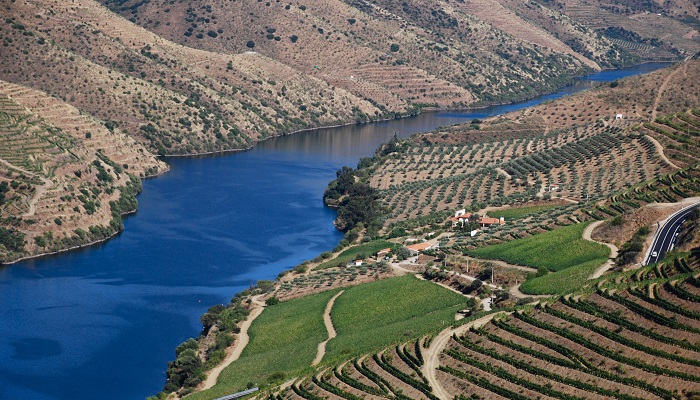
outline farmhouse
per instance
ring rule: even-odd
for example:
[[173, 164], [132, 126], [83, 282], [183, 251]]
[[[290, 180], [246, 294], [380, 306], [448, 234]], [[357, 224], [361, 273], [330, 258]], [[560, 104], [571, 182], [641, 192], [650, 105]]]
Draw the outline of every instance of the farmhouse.
[[378, 257], [376, 258], [381, 258], [387, 255], [391, 252], [391, 248], [386, 248], [378, 251], [376, 255]]
[[[464, 223], [469, 221], [472, 216], [472, 213], [463, 213], [458, 215], [457, 212], [454, 217], [450, 217], [449, 219], [452, 223], [452, 227], [456, 227], [459, 223], [462, 226], [464, 226]], [[465, 210], [461, 210], [459, 211], [463, 211]]]
[[505, 221], [503, 217], [499, 218], [493, 218], [486, 216], [482, 217], [478, 220], [478, 222], [481, 227], [488, 227], [492, 225], [504, 225]]
[[439, 244], [437, 243], [434, 244], [429, 242], [423, 242], [421, 243], [413, 244], [405, 247], [414, 255], [426, 250], [435, 249], [439, 248]]

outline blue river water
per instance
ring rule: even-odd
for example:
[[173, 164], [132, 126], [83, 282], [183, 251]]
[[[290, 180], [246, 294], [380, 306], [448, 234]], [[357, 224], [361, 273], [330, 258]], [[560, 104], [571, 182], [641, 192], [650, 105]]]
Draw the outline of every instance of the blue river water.
[[360, 157], [372, 155], [378, 145], [389, 140], [396, 131], [402, 138], [418, 132], [520, 109], [612, 80], [661, 68], [668, 64], [646, 64], [627, 69], [596, 73], [559, 92], [516, 104], [469, 111], [427, 112], [415, 117], [370, 124], [317, 130], [271, 139], [246, 152], [209, 157], [168, 159], [172, 171], [144, 182], [138, 213], [125, 221], [125, 232], [105, 243], [80, 250], [0, 268], [0, 400], [97, 399], [141, 400], [162, 390], [168, 361], [173, 359], [175, 346], [200, 332], [199, 316], [211, 305], [228, 302], [234, 294], [261, 279], [274, 279], [279, 273], [334, 247], [343, 236], [333, 228], [334, 211], [322, 206], [323, 189], [342, 165], [355, 166]]

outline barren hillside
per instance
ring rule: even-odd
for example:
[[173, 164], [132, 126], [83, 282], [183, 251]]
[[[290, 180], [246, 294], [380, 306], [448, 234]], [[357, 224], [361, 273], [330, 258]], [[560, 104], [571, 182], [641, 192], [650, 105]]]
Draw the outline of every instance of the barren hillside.
[[[286, 64], [304, 73], [321, 78], [360, 96], [374, 98], [375, 92], [390, 93], [413, 104], [426, 104], [444, 107], [462, 107], [477, 103], [513, 101], [561, 86], [575, 75], [600, 66], [620, 65], [633, 60], [616, 50], [610, 42], [595, 37], [596, 43], [605, 49], [589, 59], [531, 24], [527, 26], [527, 34], [473, 14], [468, 7], [445, 2], [380, 2], [325, 0], [311, 0], [296, 4], [280, 2], [259, 2], [247, 0], [239, 2], [104, 1], [114, 10], [158, 34], [185, 45], [230, 53], [252, 49]], [[543, 40], [530, 40], [529, 36], [541, 36]]]
[[309, 127], [351, 122], [382, 116], [391, 111], [399, 113], [406, 112], [406, 104], [401, 102], [378, 107], [343, 90], [334, 88], [324, 81], [299, 75], [297, 71], [259, 54], [224, 54], [198, 50], [168, 41], [114, 14], [94, 1], [84, 0], [68, 3], [39, 0], [23, 2], [10, 7], [11, 13], [0, 29], [6, 47], [0, 68], [4, 79], [46, 91], [111, 124], [123, 128], [161, 154], [189, 154], [247, 148], [257, 139]]

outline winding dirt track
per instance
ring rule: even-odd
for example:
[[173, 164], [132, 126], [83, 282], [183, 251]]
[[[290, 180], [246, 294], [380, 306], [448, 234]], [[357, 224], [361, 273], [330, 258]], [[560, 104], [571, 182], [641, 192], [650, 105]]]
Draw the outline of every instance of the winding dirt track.
[[503, 313], [493, 313], [456, 328], [449, 328], [439, 333], [432, 341], [424, 356], [425, 363], [422, 367], [422, 371], [429, 384], [433, 389], [433, 393], [441, 400], [452, 400], [454, 396], [445, 390], [438, 381], [436, 372], [439, 365], [439, 356], [443, 351], [452, 335], [461, 335], [472, 327], [479, 327], [484, 325], [493, 319], [497, 315], [503, 315]]
[[231, 350], [222, 363], [212, 369], [207, 376], [207, 377], [202, 386], [198, 388], [198, 391], [206, 390], [209, 389], [215, 385], [220, 374], [226, 367], [239, 358], [242, 352], [249, 342], [248, 330], [253, 321], [261, 314], [264, 309], [264, 303], [260, 302], [259, 299], [261, 295], [257, 295], [251, 299], [254, 306], [251, 311], [246, 320], [241, 323], [240, 331], [233, 346], [229, 349]]
[[648, 139], [653, 143], [660, 158], [666, 163], [673, 168], [677, 169], [681, 169], [681, 168], [668, 159], [664, 152], [663, 145], [654, 138], [649, 135], [645, 135], [647, 139]]
[[652, 109], [652, 114], [651, 119], [654, 120], [657, 116], [657, 111], [661, 101], [662, 96], [672, 78], [680, 71], [686, 69], [686, 64], [684, 63], [677, 68], [670, 72], [659, 87], [658, 91], [653, 104]]
[[36, 205], [39, 199], [43, 196], [46, 191], [52, 184], [52, 183], [49, 179], [39, 176], [35, 173], [26, 170], [20, 167], [16, 166], [5, 160], [0, 159], [0, 163], [4, 164], [13, 169], [15, 169], [31, 176], [36, 176], [43, 181], [43, 185], [38, 188], [34, 196], [29, 202], [29, 208], [27, 212], [23, 214], [24, 217], [33, 216], [36, 211]]
[[324, 313], [324, 323], [328, 333], [328, 339], [318, 344], [317, 354], [313, 361], [311, 365], [314, 366], [319, 364], [323, 358], [325, 354], [326, 345], [328, 341], [336, 337], [336, 332], [332, 322], [331, 313], [332, 308], [335, 301], [345, 290], [342, 290], [332, 297], [327, 304]]
[[591, 237], [593, 230], [606, 221], [595, 221], [587, 226], [582, 235], [582, 238], [586, 240], [607, 246], [611, 250], [608, 261], [597, 269], [588, 279], [593, 279], [597, 278], [601, 276], [607, 271], [615, 266], [614, 260], [618, 255], [618, 249], [615, 245], [608, 243], [595, 241]]

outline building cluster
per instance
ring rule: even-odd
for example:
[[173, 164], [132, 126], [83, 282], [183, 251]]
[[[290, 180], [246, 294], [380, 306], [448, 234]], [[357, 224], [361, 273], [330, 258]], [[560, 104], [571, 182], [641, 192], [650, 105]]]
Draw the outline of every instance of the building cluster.
[[449, 218], [452, 224], [452, 228], [460, 227], [464, 227], [464, 223], [475, 222], [482, 228], [486, 228], [494, 225], [505, 225], [505, 220], [503, 217], [499, 218], [488, 217], [488, 215], [481, 216], [470, 213], [467, 213], [465, 209], [460, 210], [456, 211], [454, 216]]

